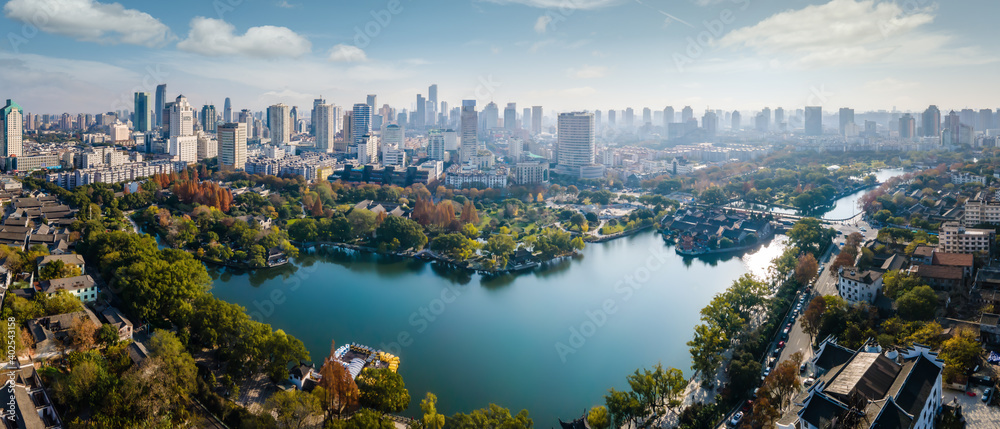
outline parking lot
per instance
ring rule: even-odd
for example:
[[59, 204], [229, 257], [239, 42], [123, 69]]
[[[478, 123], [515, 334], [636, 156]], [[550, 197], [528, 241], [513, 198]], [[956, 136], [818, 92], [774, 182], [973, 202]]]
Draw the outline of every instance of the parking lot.
[[982, 402], [981, 398], [984, 388], [976, 386], [973, 389], [977, 396], [969, 396], [965, 393], [946, 389], [943, 393], [943, 404], [956, 404], [961, 406], [963, 414], [966, 420], [966, 428], [1000, 428], [1000, 407], [996, 406], [989, 406]]

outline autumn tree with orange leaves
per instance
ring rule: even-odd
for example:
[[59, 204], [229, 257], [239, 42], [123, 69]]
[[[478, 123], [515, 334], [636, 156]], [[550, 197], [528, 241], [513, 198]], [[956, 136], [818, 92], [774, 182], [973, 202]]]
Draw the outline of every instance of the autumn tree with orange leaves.
[[360, 391], [346, 368], [334, 357], [336, 346], [332, 340], [330, 356], [325, 361], [320, 370], [321, 379], [318, 387], [320, 400], [326, 410], [327, 418], [331, 417], [334, 413], [341, 414], [357, 407], [360, 395]]

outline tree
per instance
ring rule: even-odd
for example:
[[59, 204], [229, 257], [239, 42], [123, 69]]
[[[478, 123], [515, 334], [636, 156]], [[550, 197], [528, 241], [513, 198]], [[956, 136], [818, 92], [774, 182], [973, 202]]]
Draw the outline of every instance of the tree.
[[73, 319], [69, 335], [71, 339], [73, 349], [78, 352], [88, 350], [94, 347], [95, 341], [95, 335], [97, 331], [97, 325], [86, 316]]
[[810, 253], [806, 253], [799, 257], [797, 265], [796, 264], [795, 275], [796, 281], [800, 284], [805, 285], [809, 284], [816, 276], [818, 272], [818, 263], [815, 257]]
[[39, 279], [43, 281], [47, 280], [79, 276], [81, 275], [81, 271], [79, 267], [75, 265], [68, 265], [60, 260], [55, 260], [47, 264], [39, 269]]
[[937, 306], [937, 296], [933, 289], [928, 286], [918, 286], [907, 292], [896, 301], [899, 314], [902, 318], [909, 320], [928, 320], [934, 317]]
[[334, 358], [335, 343], [331, 342], [330, 356], [325, 360], [320, 372], [322, 378], [319, 384], [323, 389], [324, 396], [320, 398], [321, 403], [326, 407], [328, 419], [334, 413], [341, 414], [345, 411], [356, 406], [360, 395], [358, 387], [344, 367]]
[[492, 428], [517, 429], [531, 429], [533, 426], [533, 421], [529, 418], [529, 414], [527, 410], [521, 410], [518, 414], [514, 415], [507, 409], [494, 404], [490, 404], [488, 409], [482, 409], [476, 410], [469, 414], [457, 413], [447, 420], [445, 427], [448, 429], [469, 429]]
[[905, 274], [900, 271], [896, 270], [887, 272], [882, 276], [885, 295], [890, 298], [897, 299], [918, 286], [922, 285], [922, 280], [916, 275]]
[[103, 324], [97, 331], [96, 336], [96, 340], [101, 344], [107, 346], [111, 346], [118, 343], [120, 339], [117, 329], [113, 325], [107, 324]]
[[975, 333], [967, 329], [959, 329], [954, 336], [943, 343], [939, 357], [945, 361], [945, 372], [944, 376], [947, 381], [953, 381], [957, 377], [965, 374], [978, 363], [979, 358], [983, 351], [982, 346], [976, 339]]
[[401, 376], [397, 373], [387, 368], [366, 369], [361, 372], [356, 380], [360, 393], [360, 405], [386, 413], [393, 413], [400, 412], [406, 409], [410, 401], [410, 396]]
[[654, 380], [658, 394], [663, 396], [668, 408], [674, 408], [670, 405], [684, 392], [688, 383], [680, 369], [672, 368], [663, 369], [661, 365], [657, 364], [654, 371]]
[[729, 199], [723, 189], [717, 186], [713, 186], [704, 190], [699, 197], [699, 201], [704, 204], [712, 206], [717, 206], [725, 203]]
[[516, 244], [510, 235], [502, 234], [491, 235], [486, 244], [485, 249], [488, 254], [496, 261], [505, 261], [514, 251], [516, 247]]
[[374, 213], [368, 210], [362, 209], [354, 209], [347, 215], [347, 219], [351, 225], [351, 232], [353, 236], [366, 236], [374, 231], [376, 223], [376, 217]]
[[607, 408], [604, 406], [596, 406], [591, 408], [587, 416], [587, 422], [592, 429], [606, 429], [610, 428], [610, 422]]
[[442, 253], [458, 261], [465, 261], [475, 254], [477, 243], [469, 239], [465, 235], [458, 233], [439, 235], [432, 243], [431, 247], [434, 251]]
[[424, 247], [428, 240], [427, 236], [423, 233], [423, 228], [415, 221], [397, 216], [391, 216], [384, 221], [378, 228], [376, 232], [377, 240], [381, 245], [394, 246], [396, 250], [401, 250], [412, 249], [419, 250]]
[[395, 425], [391, 419], [381, 415], [375, 411], [367, 409], [362, 409], [349, 420], [344, 421], [335, 419], [328, 420], [323, 429], [395, 429]]
[[809, 335], [811, 340], [818, 334], [822, 321], [822, 317], [826, 309], [826, 302], [822, 296], [817, 296], [810, 302], [803, 314], [801, 321], [803, 327], [803, 331]]
[[699, 372], [703, 381], [709, 381], [715, 379], [715, 373], [721, 363], [722, 356], [721, 355], [729, 343], [728, 333], [722, 331], [719, 327], [703, 324], [695, 326], [695, 331], [694, 338], [687, 343], [692, 357], [692, 369]]
[[308, 426], [307, 421], [311, 416], [322, 412], [319, 400], [314, 396], [308, 393], [297, 390], [279, 390], [268, 399], [265, 404], [265, 409], [276, 412], [278, 427], [284, 429], [300, 429]]
[[819, 255], [821, 250], [825, 248], [832, 240], [836, 235], [836, 231], [831, 228], [824, 228], [819, 220], [814, 218], [802, 218], [786, 234], [789, 238], [792, 245], [798, 248], [802, 251], [811, 253], [815, 256]]
[[443, 429], [445, 424], [445, 416], [437, 413], [437, 397], [432, 393], [428, 392], [424, 400], [421, 401], [420, 406], [423, 413], [422, 421], [424, 429]]

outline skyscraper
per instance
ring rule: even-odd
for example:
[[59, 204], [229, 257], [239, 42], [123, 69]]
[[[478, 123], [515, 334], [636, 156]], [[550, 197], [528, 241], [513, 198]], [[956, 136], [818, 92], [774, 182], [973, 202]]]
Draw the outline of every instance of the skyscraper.
[[[375, 116], [377, 112], [377, 95], [373, 94], [367, 95], [366, 103], [369, 107], [369, 113], [371, 117]], [[370, 118], [369, 126], [371, 124], [374, 118]]]
[[290, 107], [282, 103], [270, 106], [267, 111], [268, 116], [267, 120], [272, 144], [281, 145], [289, 143], [292, 130], [290, 112]]
[[905, 139], [911, 139], [916, 137], [916, 120], [911, 114], [907, 113], [900, 118], [899, 123], [899, 128], [900, 138]]
[[437, 84], [431, 84], [428, 89], [428, 102], [431, 106], [431, 111], [432, 117], [437, 118], [438, 98], [438, 88]]
[[[596, 155], [596, 144], [594, 128], [594, 117], [592, 113], [580, 112], [571, 112], [558, 115], [557, 132], [558, 170], [560, 174], [571, 175], [583, 178], [592, 178], [598, 172], [593, 168], [599, 166], [595, 165]], [[603, 171], [599, 171], [600, 175], [603, 175]]]
[[192, 163], [197, 161], [197, 137], [194, 133], [194, 110], [185, 97], [181, 94], [174, 102], [169, 105], [170, 117], [169, 121], [170, 133], [170, 137], [168, 149], [169, 153], [181, 161]]
[[777, 130], [784, 131], [785, 129], [785, 113], [783, 108], [779, 107], [774, 110], [774, 119]]
[[478, 152], [478, 114], [476, 110], [476, 100], [463, 100], [461, 111], [460, 157], [460, 162], [464, 163], [468, 162], [470, 158]]
[[685, 106], [682, 110], [681, 117], [681, 121], [682, 123], [686, 123], [693, 119], [693, 109], [689, 106]]
[[823, 134], [822, 123], [822, 106], [807, 106], [805, 109], [805, 134], [808, 136], [820, 136]]
[[234, 121], [230, 97], [226, 97], [224, 103], [223, 121], [227, 123]]
[[438, 161], [444, 161], [446, 148], [445, 147], [445, 139], [444, 135], [440, 129], [435, 129], [429, 131], [428, 138], [428, 157], [433, 160]]
[[298, 124], [298, 120], [299, 118], [297, 106], [293, 106], [290, 111], [289, 115], [290, 125], [290, 134], [297, 134]]
[[741, 115], [739, 111], [733, 111], [731, 117], [731, 127], [733, 131], [739, 131], [742, 127], [741, 119]]
[[424, 129], [426, 125], [426, 116], [427, 118], [426, 108], [427, 104], [425, 98], [420, 94], [416, 94], [416, 113], [412, 119], [413, 127], [418, 130]]
[[163, 127], [163, 115], [165, 107], [166, 97], [166, 84], [161, 84], [156, 87], [155, 94], [155, 103], [153, 115], [155, 116], [155, 127]]
[[532, 118], [531, 127], [531, 133], [536, 135], [542, 133], [542, 128], [543, 110], [542, 106], [533, 106], [532, 109], [531, 120]]
[[595, 131], [597, 131], [601, 130], [603, 126], [602, 119], [602, 111], [597, 109], [594, 113], [595, 119]]
[[245, 123], [241, 122], [235, 123], [226, 123], [219, 126], [217, 136], [219, 165], [224, 169], [244, 170], [247, 157], [247, 128]]
[[717, 134], [718, 122], [719, 122], [718, 117], [713, 111], [707, 110], [702, 118], [702, 127], [709, 138], [713, 137]]
[[[351, 122], [351, 141], [355, 146], [366, 143], [369, 140], [365, 137], [371, 133], [371, 110], [369, 104], [357, 103], [353, 107]], [[372, 101], [373, 99], [374, 96], [369, 96]]]
[[[150, 104], [150, 95], [146, 92], [136, 92], [134, 95], [134, 117], [133, 130], [140, 132], [147, 132], [152, 130], [153, 113]], [[83, 128], [84, 123], [79, 125]]]
[[316, 112], [317, 106], [322, 104], [326, 104], [325, 100], [321, 98], [316, 98], [318, 99], [314, 99], [313, 108], [310, 115], [310, 134], [316, 137]]
[[517, 123], [517, 112], [516, 103], [510, 102], [512, 103], [508, 103], [504, 111], [504, 129], [512, 132], [518, 130]]
[[217, 116], [216, 111], [214, 105], [210, 104], [205, 104], [202, 109], [201, 114], [202, 129], [207, 132], [215, 133], [216, 131]]
[[315, 147], [324, 152], [329, 152], [334, 148], [336, 132], [334, 125], [336, 116], [333, 106], [325, 104], [314, 105], [313, 111], [313, 115], [315, 138]]
[[630, 107], [625, 110], [624, 118], [625, 126], [630, 129], [634, 127], [634, 110]]
[[850, 124], [855, 124], [855, 115], [854, 109], [848, 108], [841, 108], [839, 111], [839, 132], [841, 136], [845, 136], [847, 132]]
[[675, 112], [673, 107], [668, 106], [663, 109], [663, 125], [666, 129], [670, 123], [674, 123]]
[[483, 129], [479, 131], [483, 133], [488, 133], [495, 128], [497, 128], [499, 120], [499, 107], [493, 102], [489, 102], [484, 108], [482, 112], [481, 119], [483, 123]]
[[4, 157], [15, 156], [21, 156], [23, 152], [23, 109], [16, 103], [8, 99], [5, 106], [0, 109], [0, 156]]
[[523, 108], [522, 119], [522, 129], [527, 130], [531, 129], [532, 123], [532, 119], [531, 108], [525, 107], [527, 108]]
[[922, 115], [921, 126], [921, 135], [927, 137], [941, 137], [941, 115], [940, 111], [936, 105], [931, 105], [926, 109]]
[[995, 129], [995, 125], [993, 119], [993, 113], [991, 109], [981, 109], [979, 112], [976, 125], [976, 129], [984, 132], [991, 129]]
[[648, 108], [643, 108], [642, 119], [642, 125], [644, 126], [648, 124], [652, 124], [652, 113], [651, 109], [647, 107]]
[[613, 109], [609, 109], [608, 112], [608, 127], [612, 129], [616, 128], [617, 125], [616, 118], [617, 111]]

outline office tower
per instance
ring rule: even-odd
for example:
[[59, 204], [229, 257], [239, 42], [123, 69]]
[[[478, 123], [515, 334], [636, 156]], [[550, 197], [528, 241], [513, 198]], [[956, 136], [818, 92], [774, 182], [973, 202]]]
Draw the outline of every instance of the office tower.
[[[358, 103], [353, 106], [351, 121], [351, 137], [350, 141], [355, 145], [364, 143], [366, 136], [371, 133], [371, 115], [370, 106], [367, 104]], [[370, 98], [375, 96], [369, 96]]]
[[922, 115], [921, 126], [921, 136], [928, 137], [941, 137], [941, 115], [940, 111], [936, 105], [931, 105], [926, 109]]
[[616, 110], [612, 109], [611, 109], [609, 110], [608, 111], [608, 127], [612, 129], [616, 128], [617, 124], [616, 121], [616, 114], [617, 114]]
[[594, 128], [594, 118], [593, 113], [577, 112], [562, 113], [558, 116], [557, 131], [557, 140], [558, 162], [557, 169], [562, 174], [574, 175], [578, 177], [591, 176], [585, 171], [586, 167], [594, 166], [596, 158], [596, 144]]
[[8, 99], [5, 106], [0, 109], [0, 155], [5, 158], [12, 156], [21, 156], [23, 153], [23, 109], [16, 103]]
[[508, 103], [504, 111], [504, 129], [513, 132], [518, 129], [517, 124], [517, 112], [516, 103]]
[[681, 121], [682, 123], [686, 123], [691, 119], [693, 118], [693, 109], [689, 106], [685, 106], [682, 110], [681, 117]]
[[202, 107], [201, 115], [202, 129], [207, 132], [214, 133], [216, 132], [217, 114], [214, 105], [207, 104]]
[[[428, 89], [428, 101], [431, 105], [431, 112], [435, 114], [435, 118], [437, 113], [438, 101], [438, 88], [437, 84], [431, 84]], [[441, 110], [444, 111], [444, 109]]]
[[822, 125], [822, 106], [807, 106], [805, 109], [805, 134], [808, 136], [820, 136], [823, 134]]
[[663, 127], [668, 129], [668, 124], [674, 123], [675, 116], [675, 112], [672, 106], [666, 106], [663, 111]]
[[168, 150], [169, 154], [175, 157], [180, 161], [192, 163], [197, 161], [197, 147], [198, 141], [197, 137], [194, 133], [195, 119], [194, 110], [185, 97], [181, 94], [174, 102], [169, 104], [169, 124], [170, 136]]
[[523, 108], [522, 119], [522, 129], [526, 130], [530, 129], [532, 125], [532, 121], [531, 108], [525, 107], [527, 108]]
[[[878, 132], [877, 131], [877, 122], [874, 121], [866, 120], [864, 126], [865, 124], [865, 137], [869, 138], [873, 138], [877, 137]], [[851, 127], [855, 124], [852, 123], [847, 126]]]
[[702, 127], [708, 137], [714, 137], [717, 133], [718, 121], [718, 117], [712, 110], [707, 110], [702, 119]]
[[[367, 95], [366, 103], [369, 107], [369, 113], [372, 118], [376, 114], [377, 104], [377, 96], [374, 94]], [[373, 118], [369, 120], [371, 121], [373, 119]], [[369, 121], [369, 126], [371, 123]]]
[[734, 111], [731, 115], [731, 127], [733, 131], [739, 131], [742, 127], [741, 119], [741, 115], [739, 111]]
[[962, 121], [959, 114], [954, 111], [951, 111], [944, 119], [943, 135], [944, 143], [949, 144], [956, 144], [960, 141]]
[[644, 126], [648, 124], [652, 124], [653, 119], [652, 118], [652, 113], [651, 109], [647, 107], [648, 108], [643, 108], [642, 117], [642, 125]]
[[218, 126], [217, 138], [218, 146], [218, 158], [220, 167], [224, 169], [244, 170], [247, 158], [247, 128], [245, 123], [241, 122], [235, 123], [226, 123]]
[[445, 137], [441, 129], [434, 129], [429, 131], [428, 138], [428, 148], [427, 150], [429, 158], [436, 161], [444, 161], [445, 159], [446, 148]]
[[290, 142], [291, 130], [291, 126], [290, 107], [282, 103], [267, 107], [267, 122], [270, 135], [271, 143], [277, 145], [283, 145]]
[[630, 107], [625, 110], [624, 120], [625, 122], [625, 126], [630, 129], [634, 127], [634, 110]]
[[72, 130], [73, 126], [72, 119], [68, 113], [62, 113], [60, 120], [60, 129], [63, 131], [68, 132]]
[[233, 112], [230, 98], [226, 96], [224, 103], [223, 117], [222, 119], [224, 123], [234, 122], [235, 118], [233, 116]]
[[298, 118], [298, 113], [297, 106], [293, 106], [290, 111], [289, 115], [290, 125], [290, 134], [297, 134]]
[[594, 113], [595, 119], [595, 131], [599, 130], [603, 127], [602, 116], [602, 111], [597, 109]]
[[988, 130], [994, 129], [995, 127], [993, 119], [993, 114], [992, 110], [988, 109], [981, 109], [978, 115], [978, 119], [976, 125], [976, 129], [985, 132]]
[[382, 135], [382, 142], [384, 146], [393, 146], [401, 148], [404, 148], [404, 136], [405, 130], [403, 126], [396, 124], [390, 124], [385, 126]]
[[784, 131], [786, 124], [785, 121], [785, 113], [783, 108], [779, 107], [774, 110], [774, 119], [777, 130]]
[[[153, 113], [150, 104], [150, 97], [149, 93], [143, 92], [136, 92], [134, 95], [134, 114], [133, 129], [138, 132], [147, 132], [152, 130]], [[80, 128], [84, 128], [82, 121], [77, 121], [80, 122]]]
[[314, 99], [313, 108], [310, 117], [310, 132], [313, 136], [317, 136], [316, 127], [316, 121], [317, 123], [316, 112], [317, 106], [321, 105], [326, 103], [325, 99], [319, 98]]
[[531, 120], [532, 118], [531, 127], [531, 133], [536, 135], [542, 133], [543, 111], [542, 106], [533, 106], [532, 109]]
[[464, 163], [468, 162], [470, 158], [478, 152], [478, 114], [476, 110], [476, 100], [463, 100], [461, 111], [460, 157], [459, 162]]
[[855, 124], [854, 114], [854, 110], [850, 108], [841, 108], [839, 111], [839, 132], [841, 136], [845, 136], [851, 124]]
[[336, 132], [335, 123], [336, 114], [334, 111], [334, 107], [328, 104], [314, 105], [313, 111], [313, 115], [315, 138], [315, 147], [324, 152], [329, 152], [334, 148]]
[[913, 139], [916, 135], [916, 120], [910, 113], [906, 113], [900, 118], [899, 123], [899, 128], [900, 138], [905, 139]]
[[413, 118], [411, 118], [413, 125], [414, 129], [420, 130], [424, 128], [426, 124], [426, 101], [422, 94], [416, 94], [416, 112]]
[[967, 125], [971, 127], [976, 125], [977, 113], [972, 109], [962, 109], [959, 113], [961, 124]]
[[440, 110], [438, 115], [438, 119], [437, 121], [438, 125], [444, 126], [448, 123], [449, 119], [448, 115], [449, 113], [449, 107], [447, 102], [442, 101], [440, 104]]
[[163, 117], [166, 100], [166, 84], [160, 84], [156, 86], [154, 103], [155, 102], [153, 114], [155, 118], [155, 127], [162, 127], [164, 118]]
[[357, 153], [357, 159], [359, 163], [365, 165], [378, 163], [378, 138], [370, 132], [359, 137], [358, 144], [356, 145]]
[[346, 111], [343, 116], [341, 133], [339, 138], [335, 140], [334, 150], [335, 152], [344, 153], [348, 151], [348, 146], [353, 146], [353, 133], [352, 129], [353, 123], [353, 111]]
[[488, 133], [492, 130], [498, 127], [499, 117], [499, 107], [493, 102], [489, 102], [484, 108], [482, 112], [481, 119], [483, 123], [483, 129], [479, 131], [483, 133]]

